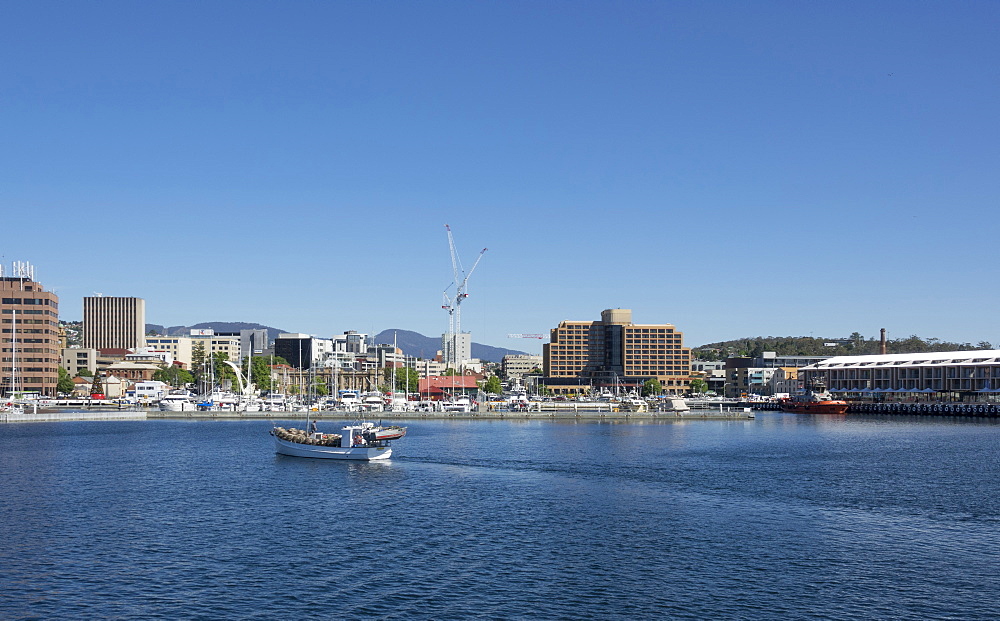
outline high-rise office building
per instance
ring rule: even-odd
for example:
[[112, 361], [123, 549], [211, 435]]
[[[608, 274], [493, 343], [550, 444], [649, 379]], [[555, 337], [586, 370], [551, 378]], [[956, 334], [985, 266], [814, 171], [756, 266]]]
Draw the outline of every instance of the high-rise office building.
[[24, 393], [35, 393], [55, 398], [60, 360], [58, 313], [58, 295], [45, 291], [41, 284], [34, 280], [34, 267], [27, 263], [16, 262], [8, 273], [0, 265], [0, 357], [0, 391], [5, 397], [18, 396]]
[[142, 298], [125, 297], [95, 296], [83, 298], [83, 347], [101, 350], [110, 349], [133, 349], [145, 346], [145, 302]]
[[465, 364], [472, 359], [471, 346], [472, 346], [471, 333], [467, 332], [461, 333], [447, 333], [442, 335], [442, 359], [448, 366], [459, 370], [463, 369]]
[[299, 369], [308, 369], [328, 356], [333, 350], [333, 341], [329, 339], [322, 339], [307, 334], [295, 333], [280, 333], [274, 341], [274, 353], [288, 362], [290, 366]]
[[648, 379], [657, 379], [666, 392], [677, 393], [688, 390], [690, 375], [690, 349], [683, 347], [683, 336], [672, 324], [636, 324], [632, 322], [632, 312], [628, 309], [609, 309], [602, 312], [600, 321], [564, 321], [550, 331], [550, 342], [543, 345], [543, 361], [546, 386], [555, 392], [586, 392], [591, 389], [637, 389]]

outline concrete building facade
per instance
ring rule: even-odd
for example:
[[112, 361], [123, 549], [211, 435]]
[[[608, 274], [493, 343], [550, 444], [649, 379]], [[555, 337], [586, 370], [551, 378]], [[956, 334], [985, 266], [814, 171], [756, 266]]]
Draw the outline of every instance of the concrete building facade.
[[[746, 398], [752, 395], [773, 396], [776, 392], [785, 393], [788, 384], [782, 384], [779, 390], [774, 387], [775, 373], [776, 369], [797, 369], [828, 359], [822, 356], [779, 356], [774, 352], [764, 352], [760, 357], [729, 357], [725, 362], [726, 381], [724, 395], [729, 398]], [[779, 379], [787, 379], [787, 371]]]
[[274, 341], [274, 349], [275, 355], [285, 359], [291, 367], [299, 369], [308, 369], [326, 359], [333, 350], [333, 341], [329, 339], [321, 339], [308, 334], [296, 333], [280, 333]]
[[7, 274], [0, 266], [0, 392], [4, 397], [26, 393], [35, 393], [55, 398], [60, 360], [58, 306], [58, 296], [45, 290], [41, 284], [34, 280], [34, 268], [28, 263], [15, 263]]
[[509, 354], [502, 357], [501, 372], [503, 378], [508, 381], [515, 381], [519, 380], [526, 374], [530, 373], [536, 369], [540, 370], [543, 366], [543, 356], [539, 355], [521, 354]]
[[544, 385], [553, 392], [559, 394], [588, 392], [592, 389], [616, 388], [637, 389], [648, 379], [658, 379], [666, 393], [680, 394], [687, 391], [689, 386], [691, 359], [690, 349], [683, 347], [683, 335], [671, 324], [636, 324], [632, 322], [632, 311], [628, 309], [609, 309], [602, 311], [600, 321], [564, 321], [550, 331], [550, 342], [543, 344]]
[[1000, 350], [970, 350], [911, 354], [892, 354], [831, 357], [799, 369], [799, 381], [806, 388], [816, 381], [821, 381], [833, 392], [847, 396], [864, 398], [912, 395], [920, 393], [993, 399], [1000, 397]]
[[145, 346], [145, 302], [143, 298], [127, 297], [94, 296], [83, 298], [83, 347], [97, 349], [134, 349]]
[[442, 360], [447, 364], [458, 370], [462, 370], [464, 364], [468, 361], [472, 360], [471, 347], [471, 333], [467, 332], [460, 333], [447, 333], [442, 335]]
[[65, 348], [61, 350], [61, 366], [72, 376], [78, 375], [81, 369], [86, 369], [92, 374], [97, 371], [98, 350], [90, 348]]
[[146, 347], [153, 351], [161, 351], [166, 353], [175, 361], [182, 363], [185, 368], [190, 368], [192, 364], [192, 348], [194, 341], [192, 337], [176, 336], [148, 336], [146, 339]]

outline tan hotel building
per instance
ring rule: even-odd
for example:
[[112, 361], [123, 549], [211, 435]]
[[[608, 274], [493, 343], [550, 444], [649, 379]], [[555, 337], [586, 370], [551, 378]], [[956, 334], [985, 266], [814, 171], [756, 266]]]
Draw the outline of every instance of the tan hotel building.
[[15, 263], [11, 275], [6, 274], [0, 266], [0, 350], [0, 392], [4, 397], [22, 393], [36, 393], [55, 398], [60, 361], [59, 325], [58, 318], [58, 295], [45, 291], [40, 283], [34, 281], [33, 267], [26, 263]]
[[555, 394], [585, 393], [607, 388], [613, 391], [616, 385], [626, 390], [639, 389], [646, 380], [653, 378], [658, 379], [666, 393], [683, 393], [689, 389], [691, 361], [690, 349], [683, 347], [683, 336], [672, 324], [636, 324], [632, 322], [632, 312], [628, 309], [610, 309], [602, 311], [600, 321], [564, 321], [550, 331], [550, 342], [543, 345], [544, 384]]

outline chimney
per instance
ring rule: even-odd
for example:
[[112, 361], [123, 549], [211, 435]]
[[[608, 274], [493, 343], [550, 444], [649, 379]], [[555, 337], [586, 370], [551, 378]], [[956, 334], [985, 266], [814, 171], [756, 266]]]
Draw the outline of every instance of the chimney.
[[885, 355], [887, 351], [886, 340], [886, 328], [881, 328], [881, 334], [879, 350], [880, 355]]

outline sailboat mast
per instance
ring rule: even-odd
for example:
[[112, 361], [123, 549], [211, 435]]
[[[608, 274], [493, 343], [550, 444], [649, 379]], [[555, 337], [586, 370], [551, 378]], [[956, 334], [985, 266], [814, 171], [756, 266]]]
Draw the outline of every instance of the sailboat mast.
[[16, 398], [20, 389], [20, 379], [17, 366], [17, 308], [12, 308], [11, 349], [11, 381], [9, 398], [13, 399]]

